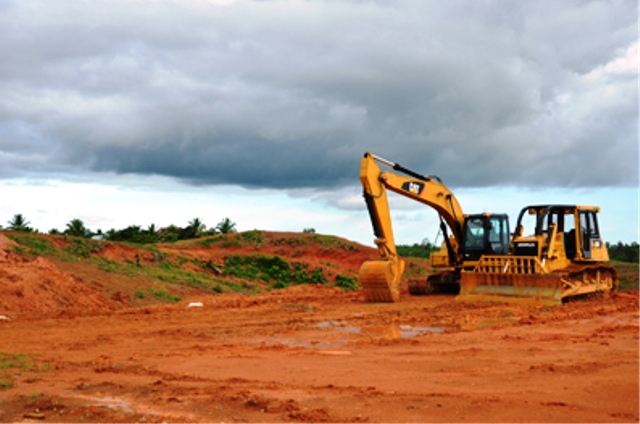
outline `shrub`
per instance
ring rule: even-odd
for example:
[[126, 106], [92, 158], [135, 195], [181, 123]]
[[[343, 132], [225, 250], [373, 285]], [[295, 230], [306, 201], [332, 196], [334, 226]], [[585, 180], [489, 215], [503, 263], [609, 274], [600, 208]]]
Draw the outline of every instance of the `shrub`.
[[355, 290], [359, 288], [359, 286], [357, 283], [357, 278], [349, 276], [337, 274], [335, 280], [335, 286], [347, 291]]

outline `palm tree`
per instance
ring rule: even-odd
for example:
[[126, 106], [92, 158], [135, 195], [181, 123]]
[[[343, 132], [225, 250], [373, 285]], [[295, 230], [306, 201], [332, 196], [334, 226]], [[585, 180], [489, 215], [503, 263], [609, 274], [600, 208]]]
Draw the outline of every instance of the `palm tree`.
[[217, 224], [215, 228], [219, 233], [224, 234], [232, 233], [236, 232], [236, 227], [235, 229], [236, 224], [233, 222], [227, 217], [222, 220]]
[[188, 239], [200, 237], [206, 229], [205, 225], [199, 218], [195, 218], [189, 222], [188, 226], [182, 229], [180, 239]]
[[91, 233], [84, 225], [82, 220], [76, 218], [67, 223], [67, 228], [64, 232], [64, 234], [80, 237], [89, 237]]
[[147, 231], [146, 231], [149, 235], [154, 237], [158, 235], [158, 230], [155, 225], [153, 223], [148, 226]]
[[21, 214], [15, 214], [12, 220], [8, 221], [9, 226], [8, 228], [9, 230], [25, 232], [31, 232], [34, 230], [28, 226], [31, 223]]

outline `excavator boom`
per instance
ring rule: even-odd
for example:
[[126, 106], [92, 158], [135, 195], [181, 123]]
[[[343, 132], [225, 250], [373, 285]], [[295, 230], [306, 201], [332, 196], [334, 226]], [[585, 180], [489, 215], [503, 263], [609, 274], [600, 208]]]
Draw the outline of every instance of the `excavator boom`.
[[[368, 301], [384, 301], [391, 302], [399, 300], [399, 286], [405, 263], [398, 257], [392, 227], [387, 195], [388, 190], [424, 204], [436, 210], [443, 222], [441, 226], [445, 233], [446, 255], [450, 267], [460, 266], [464, 260], [461, 248], [465, 218], [461, 207], [452, 192], [436, 176], [425, 176], [367, 152], [361, 161], [360, 176], [364, 196], [376, 238], [375, 242], [380, 253], [381, 260], [364, 262], [359, 273], [359, 280]], [[406, 175], [401, 175], [391, 172], [382, 172], [377, 163], [381, 163]], [[447, 232], [447, 228], [452, 232], [450, 238]]]

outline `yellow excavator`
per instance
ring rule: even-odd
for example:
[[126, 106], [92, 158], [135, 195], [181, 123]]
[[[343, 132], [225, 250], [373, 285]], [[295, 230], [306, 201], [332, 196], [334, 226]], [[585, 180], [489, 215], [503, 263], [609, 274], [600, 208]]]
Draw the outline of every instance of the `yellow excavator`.
[[[607, 264], [609, 258], [606, 246], [600, 234], [597, 216], [600, 209], [595, 206], [563, 205], [538, 205], [524, 207], [519, 214], [509, 255], [483, 255], [472, 271], [462, 272], [460, 284], [461, 290], [458, 298], [462, 300], [486, 300], [511, 301], [524, 299], [528, 301], [534, 299], [540, 303], [555, 305], [571, 297], [600, 292], [610, 292], [616, 290], [618, 285], [618, 274], [616, 269]], [[528, 221], [527, 228], [533, 228], [533, 234], [524, 236], [526, 217]]]
[[[432, 207], [438, 212], [444, 237], [443, 248], [431, 254], [431, 265], [439, 270], [421, 282], [409, 282], [409, 292], [414, 295], [435, 292], [458, 293], [457, 300], [470, 301], [532, 302], [556, 305], [569, 298], [592, 293], [615, 291], [618, 285], [618, 272], [608, 264], [609, 256], [598, 225], [599, 208], [595, 206], [563, 205], [538, 205], [524, 207], [519, 214], [514, 234], [510, 237], [508, 215], [487, 213], [471, 215], [464, 214], [455, 196], [437, 176], [425, 176], [366, 152], [361, 162], [360, 177], [381, 260], [365, 262], [360, 269], [358, 278], [368, 302], [394, 302], [399, 300], [399, 289], [405, 262], [397, 255], [386, 191], [392, 191]], [[406, 175], [380, 171], [379, 162]], [[525, 227], [534, 231], [525, 237]]]
[[[399, 288], [404, 268], [404, 262], [397, 254], [387, 196], [388, 190], [429, 206], [436, 210], [440, 218], [440, 227], [444, 236], [443, 246], [439, 252], [434, 252], [431, 256], [431, 265], [439, 271], [432, 274], [423, 282], [409, 282], [409, 293], [417, 295], [432, 292], [458, 293], [461, 272], [475, 269], [480, 259], [485, 255], [507, 255], [509, 247], [509, 224], [507, 215], [486, 213], [470, 215], [465, 214], [456, 198], [438, 177], [422, 175], [368, 152], [364, 156], [361, 162], [360, 175], [365, 200], [372, 224], [381, 260], [364, 262], [359, 271], [359, 282], [362, 287], [366, 300], [372, 302], [395, 302], [399, 300], [400, 292]], [[381, 163], [405, 175], [400, 175], [390, 171], [382, 172], [377, 163]]]

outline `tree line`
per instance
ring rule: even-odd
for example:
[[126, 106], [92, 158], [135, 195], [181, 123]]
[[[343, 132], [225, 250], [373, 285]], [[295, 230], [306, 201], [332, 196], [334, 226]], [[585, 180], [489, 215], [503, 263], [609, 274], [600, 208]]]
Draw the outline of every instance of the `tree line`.
[[[200, 218], [195, 218], [188, 222], [188, 226], [180, 227], [172, 224], [167, 227], [157, 228], [153, 223], [144, 230], [141, 226], [133, 225], [120, 230], [112, 229], [105, 232], [101, 230], [93, 231], [86, 227], [81, 219], [76, 218], [68, 222], [64, 230], [52, 229], [47, 233], [54, 235], [58, 234], [88, 238], [92, 237], [114, 241], [121, 241], [137, 243], [145, 243], [166, 242], [203, 237], [209, 235], [235, 233], [236, 225], [230, 218], [224, 218], [215, 226], [208, 229]], [[30, 226], [30, 222], [21, 214], [16, 214], [8, 223], [8, 230], [31, 233], [39, 232]]]
[[[606, 244], [608, 251], [610, 260], [623, 262], [638, 263], [640, 262], [640, 256], [639, 245], [636, 241], [630, 244], [626, 244], [619, 242], [616, 244], [606, 243]], [[415, 243], [412, 245], [397, 245], [396, 248], [399, 255], [405, 257], [423, 258], [428, 259], [433, 251], [439, 250], [439, 248], [431, 243], [428, 239], [424, 239], [421, 243]]]
[[621, 241], [616, 244], [611, 244], [607, 242], [606, 244], [611, 261], [612, 260], [626, 262], [639, 263], [640, 253], [639, 245], [637, 242], [633, 242], [630, 244], [623, 244]]
[[[56, 229], [49, 230], [49, 234], [61, 234], [88, 238], [96, 236], [107, 240], [140, 243], [168, 242], [187, 239], [191, 239], [209, 235], [235, 233], [236, 229], [236, 224], [228, 218], [224, 218], [214, 227], [207, 229], [206, 225], [198, 218], [193, 218], [184, 228], [173, 225], [159, 229], [153, 224], [144, 229], [140, 226], [135, 225], [119, 230], [112, 229], [104, 233], [100, 230], [93, 232], [87, 228], [82, 220], [76, 218], [67, 223], [65, 230], [61, 232]], [[613, 244], [607, 242], [606, 244], [611, 260], [635, 263], [640, 263], [640, 254], [638, 242], [627, 244], [620, 242]], [[440, 250], [426, 238], [422, 242], [411, 245], [397, 245], [396, 248], [399, 255], [405, 257], [423, 258], [428, 259], [433, 251]], [[21, 214], [16, 214], [8, 223], [8, 230], [24, 232], [39, 232], [29, 226], [30, 222]], [[316, 233], [314, 228], [304, 228], [303, 233]]]

